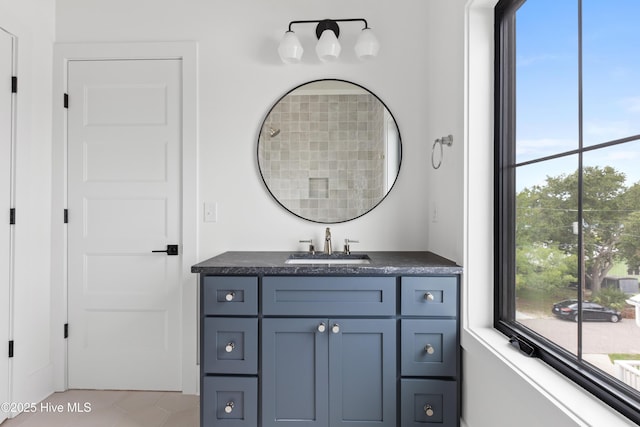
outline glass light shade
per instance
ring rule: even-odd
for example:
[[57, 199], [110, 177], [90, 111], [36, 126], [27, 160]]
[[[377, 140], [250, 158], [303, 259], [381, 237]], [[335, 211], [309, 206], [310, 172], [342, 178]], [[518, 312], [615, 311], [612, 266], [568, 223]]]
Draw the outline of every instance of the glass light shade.
[[337, 59], [341, 51], [341, 47], [339, 42], [335, 34], [332, 30], [324, 30], [316, 46], [316, 51], [317, 55], [321, 60], [325, 62], [330, 61]]
[[377, 39], [370, 28], [364, 28], [358, 37], [355, 47], [355, 52], [357, 57], [361, 59], [366, 59], [376, 57], [379, 51], [380, 45]]
[[279, 55], [282, 61], [286, 63], [298, 63], [302, 56], [304, 50], [299, 40], [293, 31], [286, 31], [279, 45], [278, 50]]

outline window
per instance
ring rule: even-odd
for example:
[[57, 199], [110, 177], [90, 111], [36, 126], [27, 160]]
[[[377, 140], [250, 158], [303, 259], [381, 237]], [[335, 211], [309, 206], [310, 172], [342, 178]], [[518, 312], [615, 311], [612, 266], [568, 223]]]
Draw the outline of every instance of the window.
[[636, 324], [632, 297], [640, 293], [640, 125], [640, 33], [636, 30], [640, 7], [638, 0], [501, 0], [496, 7], [496, 187], [496, 265], [495, 326], [515, 343], [551, 365], [625, 415], [640, 424], [640, 318]]

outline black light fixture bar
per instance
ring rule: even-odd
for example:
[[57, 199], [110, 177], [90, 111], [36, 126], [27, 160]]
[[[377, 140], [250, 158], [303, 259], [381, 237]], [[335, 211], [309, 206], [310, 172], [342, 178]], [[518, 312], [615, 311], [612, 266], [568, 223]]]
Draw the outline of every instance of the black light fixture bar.
[[334, 19], [312, 20], [301, 20], [291, 21], [288, 27], [288, 31], [292, 31], [292, 25], [296, 24], [313, 23], [317, 23], [316, 31], [316, 35], [319, 40], [321, 35], [324, 30], [329, 29], [333, 31], [338, 38], [340, 31], [337, 22], [364, 22], [364, 29], [369, 28], [366, 19], [362, 18], [352, 18], [350, 19]]

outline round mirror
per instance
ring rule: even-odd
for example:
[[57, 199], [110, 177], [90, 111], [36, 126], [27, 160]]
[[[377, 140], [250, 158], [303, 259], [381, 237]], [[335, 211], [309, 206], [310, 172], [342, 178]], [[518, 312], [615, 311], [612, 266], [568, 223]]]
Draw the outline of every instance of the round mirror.
[[259, 133], [257, 151], [259, 168], [267, 189], [281, 205], [295, 215], [314, 222], [333, 223], [349, 221], [369, 212], [385, 198], [397, 179], [401, 162], [401, 140], [399, 130], [393, 116], [380, 99], [362, 86], [341, 80], [332, 79], [315, 81], [298, 86], [279, 99], [266, 116]]

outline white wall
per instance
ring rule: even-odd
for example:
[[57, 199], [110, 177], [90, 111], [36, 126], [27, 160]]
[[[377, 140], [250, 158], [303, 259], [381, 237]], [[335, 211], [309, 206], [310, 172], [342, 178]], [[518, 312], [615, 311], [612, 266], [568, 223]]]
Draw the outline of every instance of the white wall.
[[[256, 163], [256, 143], [259, 127], [272, 104], [289, 89], [305, 81], [328, 77], [347, 79], [367, 87], [384, 101], [398, 122], [403, 142], [403, 161], [399, 179], [390, 195], [381, 205], [360, 219], [331, 226], [336, 244], [346, 237], [361, 241], [355, 250], [424, 250], [434, 245], [428, 238], [428, 198], [431, 190], [429, 158], [432, 142], [440, 134], [456, 133], [461, 130], [461, 117], [449, 125], [445, 119], [437, 130], [429, 127], [431, 116], [434, 65], [430, 57], [429, 26], [425, 24], [444, 1], [403, 0], [394, 2], [371, 0], [300, 2], [296, 0], [223, 2], [170, 0], [112, 0], [57, 0], [57, 42], [165, 41], [194, 40], [199, 43], [199, 157], [201, 202], [217, 202], [218, 222], [200, 224], [200, 256], [206, 258], [227, 250], [289, 250], [304, 249], [297, 240], [311, 238], [320, 242], [325, 226], [300, 219], [288, 213], [273, 200], [264, 187]], [[322, 19], [327, 17], [340, 18], [365, 17], [383, 44], [379, 58], [370, 62], [358, 62], [352, 51], [360, 26], [356, 24], [342, 24], [343, 57], [337, 62], [323, 65], [314, 55], [313, 25], [303, 25], [295, 28], [306, 49], [302, 64], [292, 65], [281, 64], [276, 51], [278, 43], [290, 20]], [[459, 254], [453, 248], [444, 254], [454, 257]], [[454, 159], [448, 156], [443, 172]]]
[[[35, 402], [47, 396], [52, 391], [52, 369], [50, 345], [51, 319], [50, 301], [51, 209], [51, 111], [52, 67], [51, 61], [55, 27], [54, 22], [54, 2], [50, 0], [5, 0], [0, 3], [0, 26], [17, 37], [18, 76], [15, 199], [16, 214], [14, 283], [12, 328], [15, 347], [13, 366], [12, 398], [14, 402]], [[62, 325], [54, 330], [61, 332]]]
[[[426, 157], [420, 160], [426, 162], [427, 176], [427, 196], [428, 212], [425, 218], [429, 224], [429, 249], [441, 255], [454, 260], [462, 265], [463, 241], [463, 228], [464, 126], [463, 104], [464, 98], [464, 26], [465, 0], [442, 0], [426, 2], [432, 6], [430, 12], [423, 17], [428, 31], [424, 49], [429, 53], [426, 59], [428, 69], [426, 98], [427, 96], [426, 115], [427, 125], [425, 135], [427, 150]], [[438, 169], [433, 169], [431, 163], [431, 153], [435, 138], [453, 135], [453, 146], [443, 148], [442, 163]], [[440, 156], [440, 146], [435, 146], [433, 157], [437, 166]]]

